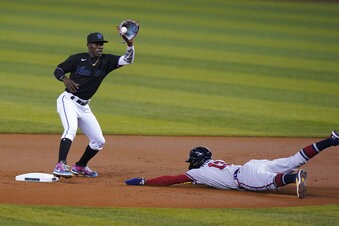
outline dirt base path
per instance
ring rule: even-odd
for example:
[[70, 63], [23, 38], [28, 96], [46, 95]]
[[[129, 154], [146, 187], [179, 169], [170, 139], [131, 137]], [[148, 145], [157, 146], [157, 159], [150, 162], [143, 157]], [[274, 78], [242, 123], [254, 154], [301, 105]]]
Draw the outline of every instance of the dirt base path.
[[[308, 196], [301, 201], [295, 196], [295, 185], [289, 185], [276, 192], [261, 192], [223, 191], [200, 186], [182, 185], [167, 187], [128, 186], [124, 184], [125, 179], [141, 176], [148, 178], [164, 175], [174, 175], [186, 172], [188, 166], [185, 162], [190, 148], [200, 145], [209, 146], [213, 152], [214, 159], [221, 159], [234, 164], [242, 164], [251, 159], [271, 159], [290, 156], [318, 139], [272, 138], [236, 138], [214, 137], [174, 137], [140, 136], [105, 136], [106, 140], [105, 148], [90, 162], [89, 166], [100, 174], [98, 178], [75, 177], [69, 180], [63, 179], [57, 182], [51, 183], [17, 182], [14, 177], [20, 174], [33, 172], [52, 173], [57, 160], [60, 135], [26, 135], [6, 134], [0, 136], [0, 175], [0, 204], [62, 205], [69, 206], [133, 207], [215, 208], [238, 207], [273, 207], [339, 204], [339, 181], [338, 177], [339, 165], [338, 147], [329, 148], [313, 159], [304, 167], [308, 172]], [[71, 166], [79, 159], [88, 143], [87, 137], [78, 134], [68, 156], [68, 162]]]

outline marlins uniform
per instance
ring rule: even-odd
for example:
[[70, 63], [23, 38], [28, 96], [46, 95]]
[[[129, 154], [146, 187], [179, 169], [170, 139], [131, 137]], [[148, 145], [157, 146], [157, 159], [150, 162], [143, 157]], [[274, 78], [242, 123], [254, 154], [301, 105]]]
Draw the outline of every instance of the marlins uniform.
[[[121, 56], [110, 54], [102, 54], [103, 47], [106, 42], [102, 34], [98, 32], [87, 35], [87, 42], [88, 52], [85, 52], [72, 55], [67, 59], [56, 67], [54, 74], [57, 79], [64, 82], [66, 87], [57, 100], [57, 110], [64, 128], [64, 131], [61, 137], [58, 162], [53, 172], [56, 176], [69, 177], [80, 174], [90, 177], [97, 177], [98, 173], [90, 169], [87, 165], [88, 161], [94, 157], [98, 151], [103, 148], [105, 141], [101, 128], [89, 105], [90, 100], [95, 93], [106, 76], [112, 71], [122, 66], [133, 63], [134, 59], [134, 50], [133, 41], [125, 39], [128, 45], [125, 55]], [[89, 139], [89, 143], [83, 155], [78, 162], [74, 165], [70, 172], [66, 163], [67, 154], [76, 135], [78, 127]], [[65, 75], [69, 73], [69, 78]]]
[[237, 165], [229, 164], [222, 160], [211, 160], [212, 154], [208, 148], [200, 146], [195, 148], [190, 151], [189, 158], [186, 162], [190, 163], [189, 170], [184, 174], [173, 176], [163, 176], [151, 179], [137, 178], [133, 178], [126, 181], [126, 185], [156, 185], [161, 186], [189, 182], [196, 184], [201, 184], [220, 189], [248, 190], [253, 191], [275, 190], [282, 186], [292, 183], [296, 183], [297, 187], [297, 196], [302, 199], [306, 196], [306, 179], [307, 173], [303, 169], [298, 170], [299, 167], [307, 163], [313, 157], [323, 150], [332, 146], [339, 145], [339, 133], [333, 130], [330, 137], [305, 147], [292, 156], [285, 158], [281, 158], [273, 160], [251, 160], [243, 165]]

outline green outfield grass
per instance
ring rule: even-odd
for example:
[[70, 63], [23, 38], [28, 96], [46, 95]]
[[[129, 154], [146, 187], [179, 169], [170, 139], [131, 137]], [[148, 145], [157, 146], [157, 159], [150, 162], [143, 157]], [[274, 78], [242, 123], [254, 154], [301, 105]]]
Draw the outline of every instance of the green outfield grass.
[[[0, 10], [0, 133], [62, 133], [62, 128], [56, 109], [56, 99], [65, 87], [52, 76], [56, 65], [74, 53], [86, 51], [86, 37], [89, 32], [101, 31], [110, 42], [105, 48], [106, 53], [124, 54], [125, 48], [114, 27], [125, 19], [140, 20], [141, 29], [135, 45], [136, 51], [135, 64], [124, 67], [110, 74], [92, 101], [91, 106], [100, 123], [105, 134], [180, 135], [326, 137], [331, 129], [339, 129], [339, 4], [319, 1], [286, 1], [166, 0], [131, 1], [77, 0], [2, 0]], [[338, 206], [324, 206], [293, 208], [247, 209], [172, 209], [82, 208], [0, 205], [0, 225], [211, 225], [338, 225]]]
[[0, 224], [3, 225], [120, 225], [193, 225], [274, 225], [339, 225], [338, 215], [339, 207], [336, 205], [323, 206], [305, 207], [257, 209], [195, 209], [149, 208], [83, 208], [32, 206], [16, 206], [0, 205]]
[[1, 5], [0, 22], [0, 79], [0, 106], [0, 133], [60, 133], [62, 129], [56, 110], [56, 99], [65, 87], [52, 76], [56, 65], [74, 53], [87, 51], [85, 44], [87, 33], [100, 30], [110, 42], [105, 47], [105, 52], [123, 55], [125, 48], [114, 28], [121, 20], [130, 18], [140, 20], [141, 29], [135, 45], [136, 51], [135, 64], [120, 69], [111, 73], [92, 100], [91, 106], [100, 123], [105, 134], [188, 135], [255, 136], [321, 137], [339, 126], [339, 4], [301, 1], [227, 1], [223, 0], [171, 1], [93, 1], [74, 0], [70, 1], [21, 0], [11, 1], [4, 0]]

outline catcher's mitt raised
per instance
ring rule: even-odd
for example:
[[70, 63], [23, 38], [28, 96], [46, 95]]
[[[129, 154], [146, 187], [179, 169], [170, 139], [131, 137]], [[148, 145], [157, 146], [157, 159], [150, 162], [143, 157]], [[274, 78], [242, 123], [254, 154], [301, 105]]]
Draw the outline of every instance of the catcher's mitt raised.
[[120, 35], [122, 35], [126, 36], [128, 40], [132, 40], [133, 39], [137, 36], [139, 29], [139, 24], [136, 22], [132, 20], [126, 20], [121, 22], [118, 28]]

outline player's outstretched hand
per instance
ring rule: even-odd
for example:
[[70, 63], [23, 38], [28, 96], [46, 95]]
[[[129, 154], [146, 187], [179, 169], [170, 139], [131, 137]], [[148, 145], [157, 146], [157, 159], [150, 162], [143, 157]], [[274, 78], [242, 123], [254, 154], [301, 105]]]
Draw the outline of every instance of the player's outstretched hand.
[[125, 181], [126, 185], [144, 185], [145, 183], [145, 178], [133, 178]]

